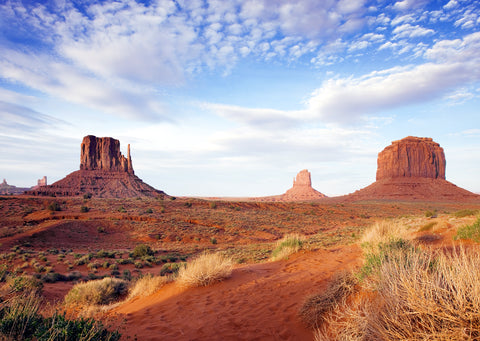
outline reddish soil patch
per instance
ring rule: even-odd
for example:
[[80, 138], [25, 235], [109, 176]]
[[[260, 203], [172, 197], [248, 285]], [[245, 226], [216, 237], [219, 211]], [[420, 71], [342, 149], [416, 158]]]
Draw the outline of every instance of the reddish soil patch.
[[143, 340], [297, 340], [307, 340], [312, 338], [312, 332], [299, 320], [298, 312], [306, 296], [322, 290], [335, 272], [345, 269], [351, 269], [360, 264], [361, 252], [357, 246], [351, 246], [314, 252], [307, 252], [292, 256], [290, 260], [243, 266], [235, 269], [231, 278], [223, 282], [208, 287], [188, 289], [178, 288], [174, 282], [152, 296], [129, 301], [114, 310], [120, 320], [125, 319], [125, 329], [122, 333], [127, 337], [137, 337]]

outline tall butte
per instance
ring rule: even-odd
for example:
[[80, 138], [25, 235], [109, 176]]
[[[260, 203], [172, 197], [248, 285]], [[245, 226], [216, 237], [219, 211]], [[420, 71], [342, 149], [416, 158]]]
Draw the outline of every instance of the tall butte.
[[454, 201], [465, 201], [478, 200], [480, 196], [459, 187], [446, 180], [446, 162], [443, 148], [430, 138], [410, 136], [394, 142], [378, 154], [377, 165], [376, 182], [345, 197], [351, 200], [385, 199], [396, 200]]
[[145, 183], [134, 174], [130, 152], [130, 145], [128, 145], [128, 153], [126, 157], [120, 153], [120, 142], [114, 138], [106, 137], [98, 138], [92, 135], [84, 136], [81, 144], [80, 169], [68, 175], [64, 178], [48, 186], [44, 186], [38, 189], [27, 192], [26, 194], [35, 195], [62, 196], [75, 196], [89, 193], [95, 196], [113, 198], [134, 197], [143, 196], [154, 197], [165, 194], [164, 192], [157, 190]]
[[281, 200], [288, 201], [304, 201], [325, 198], [326, 196], [312, 187], [311, 179], [311, 175], [308, 170], [304, 169], [297, 174], [293, 181], [293, 187], [286, 192], [285, 194], [281, 195]]

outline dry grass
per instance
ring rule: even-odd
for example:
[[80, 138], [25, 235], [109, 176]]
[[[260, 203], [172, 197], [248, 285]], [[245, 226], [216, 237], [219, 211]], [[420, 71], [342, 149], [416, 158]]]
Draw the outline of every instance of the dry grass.
[[180, 286], [193, 287], [206, 286], [230, 277], [233, 269], [233, 263], [232, 259], [219, 253], [207, 254], [209, 253], [202, 253], [199, 257], [187, 262], [186, 266], [180, 269], [178, 273], [177, 282]]
[[277, 241], [276, 246], [272, 253], [271, 260], [274, 261], [287, 258], [289, 256], [297, 252], [302, 248], [304, 241], [304, 237], [298, 234], [286, 234], [281, 240]]
[[93, 305], [102, 305], [110, 303], [127, 293], [127, 282], [123, 280], [108, 277], [101, 280], [97, 280], [76, 284], [66, 295], [64, 300], [66, 308], [77, 307], [83, 307]]
[[370, 247], [374, 248], [378, 245], [388, 243], [394, 240], [401, 239], [405, 239], [407, 236], [407, 226], [398, 221], [392, 220], [382, 220], [374, 223], [370, 228], [366, 230], [363, 236], [360, 241], [362, 245], [366, 245]]
[[353, 292], [357, 283], [357, 279], [349, 272], [340, 272], [334, 276], [333, 280], [329, 284], [326, 290], [318, 294], [313, 295], [307, 298], [301, 308], [299, 314], [302, 320], [308, 325], [313, 328], [318, 328], [324, 321], [328, 313], [329, 313], [336, 309], [340, 304], [344, 303], [346, 298]]
[[137, 279], [129, 291], [128, 300], [138, 296], [149, 296], [157, 291], [166, 284], [172, 281], [171, 277], [165, 276], [155, 276], [148, 274], [144, 276]]
[[[357, 303], [349, 306], [344, 306], [329, 318], [329, 331], [324, 329], [317, 332], [317, 339], [359, 340], [480, 340], [480, 270], [480, 255], [474, 251], [467, 252], [460, 247], [451, 254], [435, 254], [430, 251], [408, 251], [401, 254], [393, 254], [385, 259], [381, 265], [379, 274], [368, 280], [375, 282], [376, 291], [361, 297]], [[335, 335], [331, 335], [333, 330]]]

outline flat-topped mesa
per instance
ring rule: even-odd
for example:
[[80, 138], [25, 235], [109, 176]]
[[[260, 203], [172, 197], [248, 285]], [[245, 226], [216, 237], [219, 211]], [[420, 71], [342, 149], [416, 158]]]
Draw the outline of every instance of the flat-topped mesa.
[[128, 145], [128, 152], [127, 157], [123, 156], [120, 151], [120, 141], [110, 137], [104, 137], [98, 138], [92, 135], [89, 135], [84, 137], [81, 145], [80, 170], [97, 170], [121, 172], [126, 172], [130, 174], [134, 174], [130, 153], [130, 145]]
[[432, 140], [432, 138], [423, 138], [410, 136], [399, 140], [395, 141], [378, 154], [376, 180], [406, 177], [412, 177], [439, 179], [445, 180], [445, 172], [446, 162], [444, 152], [440, 145]]

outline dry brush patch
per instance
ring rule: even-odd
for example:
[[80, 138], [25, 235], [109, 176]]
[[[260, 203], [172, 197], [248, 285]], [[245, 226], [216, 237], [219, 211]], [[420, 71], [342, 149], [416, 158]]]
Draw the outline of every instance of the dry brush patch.
[[104, 305], [113, 302], [127, 293], [127, 282], [123, 280], [115, 278], [106, 277], [100, 280], [95, 280], [83, 283], [76, 284], [66, 295], [64, 300], [66, 308], [80, 308], [95, 305]]
[[291, 255], [297, 252], [302, 248], [305, 238], [298, 234], [287, 234], [280, 240], [276, 244], [276, 248], [272, 252], [271, 260], [274, 261], [284, 259]]
[[178, 273], [177, 282], [180, 286], [189, 287], [193, 287], [206, 286], [230, 277], [233, 269], [233, 263], [232, 259], [219, 253], [204, 253], [186, 264], [185, 267], [181, 268]]
[[154, 293], [160, 289], [166, 284], [174, 280], [168, 276], [154, 276], [150, 274], [141, 277], [136, 280], [132, 285], [129, 291], [128, 300], [138, 296], [148, 296]]
[[362, 279], [360, 294], [343, 304], [325, 319], [328, 326], [317, 330], [315, 340], [451, 340], [480, 339], [480, 250], [472, 248], [468, 250], [461, 247], [455, 248], [450, 253], [439, 250], [423, 250], [414, 247], [407, 241], [400, 239], [395, 242], [385, 242], [377, 236], [370, 236], [371, 230], [367, 234], [369, 240], [380, 240], [376, 247], [370, 247], [367, 252], [371, 252], [366, 264], [375, 270]]

